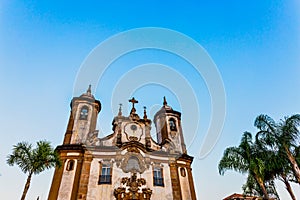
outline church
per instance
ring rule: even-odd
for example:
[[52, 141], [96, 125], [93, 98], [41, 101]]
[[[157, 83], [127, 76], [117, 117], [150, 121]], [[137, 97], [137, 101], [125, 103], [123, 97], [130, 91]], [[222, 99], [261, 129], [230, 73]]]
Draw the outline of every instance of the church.
[[96, 130], [97, 117], [101, 109], [101, 103], [93, 96], [90, 85], [88, 90], [80, 96], [72, 99], [70, 106], [71, 108], [69, 120], [62, 145], [56, 147], [56, 149], [62, 161], [62, 166], [55, 169], [49, 195], [47, 200], [76, 200], [80, 199], [85, 200], [196, 200], [196, 198], [191, 165], [194, 158], [187, 153], [181, 121], [181, 113], [173, 109], [168, 104], [164, 96], [162, 107], [158, 110], [154, 116], [153, 123], [155, 126], [157, 140], [152, 138], [150, 132], [152, 128], [152, 122], [147, 115], [146, 109], [144, 106], [143, 116], [138, 116], [135, 106], [138, 102], [134, 97], [128, 101], [132, 103], [130, 114], [122, 113], [122, 108], [120, 103], [119, 111], [112, 121], [112, 133], [103, 138], [98, 138], [98, 130]]

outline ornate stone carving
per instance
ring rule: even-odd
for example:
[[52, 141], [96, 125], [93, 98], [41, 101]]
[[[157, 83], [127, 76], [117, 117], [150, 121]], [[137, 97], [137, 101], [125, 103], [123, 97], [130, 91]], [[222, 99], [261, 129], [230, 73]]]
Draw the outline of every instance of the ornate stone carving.
[[142, 128], [141, 124], [137, 123], [130, 122], [124, 125], [124, 132], [126, 136], [126, 139], [129, 141], [141, 141], [141, 139], [144, 134], [143, 128]]
[[127, 150], [129, 152], [139, 153], [141, 152], [137, 149], [139, 148], [133, 147], [128, 147]]
[[[130, 172], [135, 173], [137, 172], [142, 173], [146, 170], [145, 163], [144, 159], [141, 154], [134, 152], [128, 152], [123, 156], [125, 157], [122, 161], [121, 165], [121, 169], [126, 173]], [[138, 152], [138, 149], [134, 149], [134, 147], [131, 147], [131, 150], [135, 151], [137, 150]]]
[[138, 141], [138, 138], [134, 136], [130, 136], [129, 139], [131, 141]]
[[132, 178], [124, 177], [121, 180], [121, 184], [125, 185], [125, 187], [119, 187], [115, 189], [114, 190], [114, 195], [117, 200], [134, 200], [132, 199], [141, 200], [150, 200], [152, 194], [152, 190], [148, 188], [142, 188], [143, 185], [146, 185], [146, 180], [143, 178], [139, 178], [137, 179], [136, 173], [132, 173], [134, 174], [130, 177]]
[[96, 145], [99, 140], [98, 136], [98, 132], [97, 130], [89, 133], [88, 134], [86, 144], [89, 145]]

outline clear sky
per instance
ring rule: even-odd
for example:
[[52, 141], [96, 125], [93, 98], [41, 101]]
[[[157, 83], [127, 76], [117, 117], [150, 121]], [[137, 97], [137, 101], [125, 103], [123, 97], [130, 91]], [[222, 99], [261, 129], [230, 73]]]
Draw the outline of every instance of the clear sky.
[[[148, 107], [149, 117], [152, 117], [162, 103], [162, 96], [167, 96], [168, 102], [173, 108], [182, 112], [183, 127], [189, 154], [195, 156], [193, 167], [194, 178], [198, 199], [220, 199], [235, 192], [241, 192], [241, 187], [245, 180], [244, 176], [231, 171], [222, 176], [218, 174], [217, 165], [226, 147], [238, 145], [242, 134], [245, 130], [255, 133], [253, 122], [256, 116], [262, 113], [268, 114], [277, 120], [285, 116], [300, 113], [300, 3], [295, 0], [285, 1], [275, 0], [255, 1], [125, 1], [120, 2], [96, 1], [26, 1], [4, 0], [0, 4], [0, 111], [1, 136], [0, 145], [0, 187], [1, 199], [20, 199], [26, 176], [16, 167], [9, 167], [6, 163], [6, 157], [11, 151], [12, 146], [20, 141], [29, 141], [33, 143], [42, 139], [50, 140], [53, 146], [61, 144], [69, 116], [69, 104], [72, 97], [86, 91], [73, 91], [83, 62], [95, 47], [113, 35], [135, 28], [156, 27], [171, 29], [190, 37], [204, 48], [217, 66], [225, 87], [226, 101], [226, 116], [224, 126], [219, 139], [211, 152], [204, 158], [199, 159], [199, 151], [211, 121], [211, 95], [204, 77], [198, 74], [191, 64], [179, 56], [162, 50], [144, 49], [128, 53], [115, 60], [103, 74], [98, 84], [93, 86], [95, 97], [101, 101], [103, 107], [98, 120], [100, 137], [111, 133], [111, 121], [117, 113], [118, 103], [123, 103], [126, 115], [127, 99], [134, 96], [140, 101], [136, 108], [141, 115], [143, 105]], [[53, 169], [33, 178], [31, 187], [28, 194], [28, 199], [46, 199], [52, 179]], [[283, 185], [277, 182], [280, 199], [290, 199]], [[115, 91], [126, 86], [133, 89], [125, 91], [125, 97]], [[128, 77], [144, 80], [143, 84], [126, 81]], [[294, 185], [296, 196], [300, 197], [300, 186]], [[110, 50], [117, 50], [121, 45], [112, 46]], [[193, 102], [191, 96], [196, 98], [196, 108]], [[157, 75], [152, 81], [154, 69]], [[189, 89], [193, 90], [194, 96], [189, 93]], [[148, 63], [157, 63], [162, 65], [153, 64], [149, 67]], [[193, 128], [198, 125], [198, 129], [193, 132]], [[179, 42], [176, 47], [181, 47]]]

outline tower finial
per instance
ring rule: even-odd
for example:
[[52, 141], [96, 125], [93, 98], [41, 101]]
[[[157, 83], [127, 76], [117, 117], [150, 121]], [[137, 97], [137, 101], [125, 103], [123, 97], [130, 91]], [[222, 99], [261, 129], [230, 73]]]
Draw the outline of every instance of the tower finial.
[[166, 97], [164, 95], [163, 100], [163, 105], [166, 106], [167, 104]]
[[119, 110], [118, 115], [121, 116], [122, 116], [122, 104], [120, 102], [119, 106]]
[[91, 95], [91, 84], [89, 84], [89, 86], [87, 90], [87, 94], [90, 95]]
[[142, 107], [144, 108], [144, 114], [143, 118], [146, 120], [147, 119], [146, 106]]

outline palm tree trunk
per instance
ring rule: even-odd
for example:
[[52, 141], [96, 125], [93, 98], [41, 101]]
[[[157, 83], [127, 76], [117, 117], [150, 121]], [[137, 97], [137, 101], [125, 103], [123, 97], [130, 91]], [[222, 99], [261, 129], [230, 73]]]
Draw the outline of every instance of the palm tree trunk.
[[263, 180], [256, 175], [254, 175], [254, 177], [262, 190], [262, 191], [264, 195], [264, 199], [269, 200], [270, 199], [264, 183]]
[[27, 179], [23, 192], [21, 199], [21, 200], [25, 200], [26, 195], [28, 190], [30, 186], [31, 179], [32, 175], [32, 172], [30, 172], [27, 178]]
[[300, 183], [300, 170], [298, 165], [296, 161], [294, 156], [292, 154], [289, 149], [285, 144], [284, 147], [288, 158], [291, 164], [292, 164], [292, 168], [296, 179], [298, 183], [299, 185]]
[[290, 184], [285, 174], [283, 173], [281, 173], [281, 176], [282, 180], [284, 183], [286, 187], [286, 188], [290, 195], [292, 199], [292, 200], [296, 200], [296, 198], [293, 192]]

